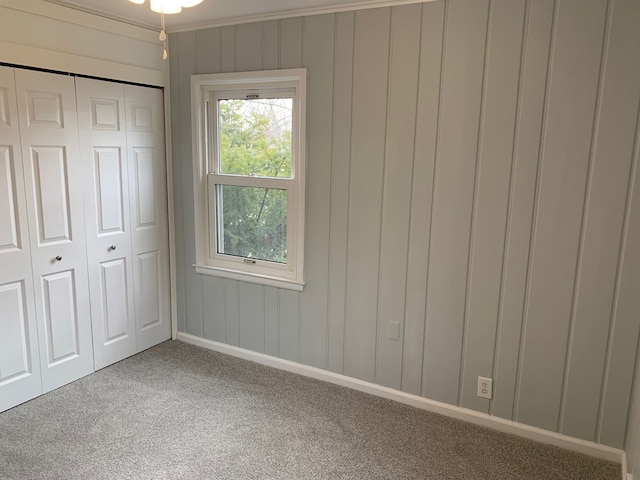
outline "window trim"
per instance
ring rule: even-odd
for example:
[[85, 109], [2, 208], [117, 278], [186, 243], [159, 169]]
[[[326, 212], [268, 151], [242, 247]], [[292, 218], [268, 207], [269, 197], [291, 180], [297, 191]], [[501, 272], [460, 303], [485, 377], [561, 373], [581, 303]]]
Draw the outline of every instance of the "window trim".
[[[293, 69], [198, 75], [191, 75], [192, 131], [192, 142], [196, 262], [194, 266], [197, 273], [300, 291], [304, 288], [305, 179], [306, 163], [306, 87], [307, 69]], [[278, 181], [291, 181], [294, 185], [288, 191], [287, 212], [287, 228], [288, 262], [286, 267], [275, 262], [259, 261], [252, 265], [216, 253], [215, 244], [216, 217], [208, 214], [214, 208], [215, 186], [212, 177], [223, 179], [225, 174], [213, 173], [209, 166], [213, 158], [214, 145], [209, 145], [207, 128], [211, 129], [214, 122], [207, 121], [207, 101], [222, 93], [243, 92], [250, 90], [282, 90], [283, 88], [293, 90], [293, 103], [294, 107], [292, 139], [292, 179], [282, 178]], [[235, 176], [228, 175], [230, 181]]]

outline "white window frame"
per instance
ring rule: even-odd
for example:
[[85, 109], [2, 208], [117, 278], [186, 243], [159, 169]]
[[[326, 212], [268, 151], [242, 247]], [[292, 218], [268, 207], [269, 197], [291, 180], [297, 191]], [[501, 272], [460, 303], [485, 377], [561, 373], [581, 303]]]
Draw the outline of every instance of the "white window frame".
[[[279, 70], [197, 75], [191, 76], [193, 169], [196, 255], [195, 269], [199, 273], [300, 291], [304, 288], [305, 179], [306, 155], [306, 69]], [[293, 99], [292, 152], [291, 178], [254, 177], [222, 174], [218, 171], [217, 156], [217, 118], [212, 118], [212, 113], [216, 111], [216, 99], [237, 95], [241, 98], [251, 94], [261, 93], [266, 96], [284, 91]], [[287, 264], [254, 259], [248, 264], [243, 257], [237, 257], [218, 253], [217, 242], [216, 185], [233, 185], [287, 189]]]

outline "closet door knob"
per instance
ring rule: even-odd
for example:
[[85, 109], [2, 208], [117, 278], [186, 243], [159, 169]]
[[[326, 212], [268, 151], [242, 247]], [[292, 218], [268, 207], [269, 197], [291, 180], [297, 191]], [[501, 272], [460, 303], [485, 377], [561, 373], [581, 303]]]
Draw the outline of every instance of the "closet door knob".
[[55, 257], [55, 260], [59, 262], [62, 261], [62, 256], [59, 255]]
[[111, 245], [109, 248], [109, 250], [114, 251], [116, 250], [116, 245]]

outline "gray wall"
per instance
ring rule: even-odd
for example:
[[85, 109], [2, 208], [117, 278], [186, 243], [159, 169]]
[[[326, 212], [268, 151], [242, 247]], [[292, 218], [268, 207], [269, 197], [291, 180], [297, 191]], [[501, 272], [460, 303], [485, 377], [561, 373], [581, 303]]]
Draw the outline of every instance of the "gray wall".
[[[634, 393], [627, 429], [627, 438], [626, 449], [628, 468], [628, 472], [632, 474], [634, 479], [640, 479], [640, 363], [636, 368], [636, 373]], [[640, 263], [635, 264], [640, 266]]]
[[[178, 256], [179, 331], [322, 368], [437, 400], [617, 447], [624, 445], [640, 325], [638, 144], [640, 4], [637, 0], [451, 0], [225, 27], [171, 35], [170, 58]], [[306, 289], [300, 293], [195, 274], [189, 83], [191, 74], [298, 67], [309, 68]], [[475, 397], [478, 375], [495, 378], [494, 400]]]

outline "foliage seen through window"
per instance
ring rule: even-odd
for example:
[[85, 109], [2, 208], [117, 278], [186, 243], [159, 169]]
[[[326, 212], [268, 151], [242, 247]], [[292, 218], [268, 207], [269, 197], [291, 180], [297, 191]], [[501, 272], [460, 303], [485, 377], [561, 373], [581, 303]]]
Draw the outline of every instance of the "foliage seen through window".
[[[220, 174], [275, 178], [291, 178], [292, 99], [288, 98], [245, 99], [218, 100], [218, 109]], [[219, 253], [280, 263], [287, 263], [287, 190], [244, 186], [218, 185], [217, 190], [219, 239], [218, 244]]]

